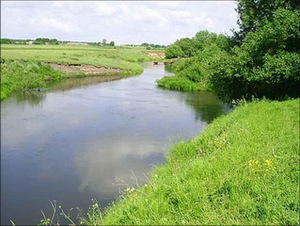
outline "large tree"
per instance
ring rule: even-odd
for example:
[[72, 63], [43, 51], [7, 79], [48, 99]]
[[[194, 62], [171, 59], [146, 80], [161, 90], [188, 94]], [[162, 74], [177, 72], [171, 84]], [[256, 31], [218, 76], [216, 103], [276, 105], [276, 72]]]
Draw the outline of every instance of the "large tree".
[[279, 8], [273, 12], [273, 17], [267, 17], [257, 22], [256, 29], [247, 33], [240, 47], [235, 47], [231, 56], [218, 62], [211, 80], [214, 88], [221, 99], [228, 101], [243, 98], [249, 99], [253, 97], [282, 98], [288, 96], [297, 98], [300, 94], [300, 35], [300, 10], [296, 9], [292, 10], [288, 7], [286, 8]]
[[239, 16], [238, 23], [240, 30], [234, 34], [236, 39], [239, 44], [241, 44], [242, 40], [246, 37], [247, 33], [257, 31], [258, 27], [261, 26], [261, 21], [266, 20], [273, 18], [275, 11], [280, 8], [285, 8], [291, 10], [295, 10], [300, 9], [300, 0], [238, 0], [238, 4], [237, 11]]

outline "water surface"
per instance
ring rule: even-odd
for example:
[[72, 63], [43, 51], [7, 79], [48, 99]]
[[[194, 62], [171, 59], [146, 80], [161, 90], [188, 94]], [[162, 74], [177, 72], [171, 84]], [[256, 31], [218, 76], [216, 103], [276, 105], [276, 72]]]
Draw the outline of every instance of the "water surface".
[[118, 196], [119, 192], [127, 186], [134, 186], [145, 183], [148, 174], [152, 167], [165, 161], [164, 155], [173, 144], [180, 140], [189, 139], [199, 134], [213, 119], [230, 109], [223, 104], [211, 93], [187, 93], [164, 90], [157, 87], [155, 81], [165, 75], [172, 75], [161, 65], [155, 65], [147, 64], [142, 75], [104, 83], [95, 83], [90, 77], [85, 80], [67, 80], [39, 92], [16, 94], [1, 102], [1, 224], [10, 224], [10, 218], [17, 224], [37, 224], [42, 217], [41, 209], [50, 217], [51, 211], [49, 200], [55, 200], [68, 211], [72, 207], [79, 207], [85, 210], [92, 203], [91, 199], [96, 198], [101, 206], [105, 207]]

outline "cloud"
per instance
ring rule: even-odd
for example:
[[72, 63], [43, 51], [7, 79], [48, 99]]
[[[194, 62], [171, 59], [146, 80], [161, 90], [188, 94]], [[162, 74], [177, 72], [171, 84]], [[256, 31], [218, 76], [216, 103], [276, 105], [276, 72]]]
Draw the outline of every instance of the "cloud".
[[101, 2], [87, 1], [55, 1], [51, 2], [31, 1], [13, 2], [1, 2], [1, 14], [2, 36], [10, 38], [31, 38], [51, 36], [63, 40], [96, 41], [104, 39], [113, 40], [118, 44], [140, 44], [144, 42], [162, 44], [169, 44], [182, 37], [190, 37], [200, 30], [207, 30], [218, 33], [230, 32], [230, 29], [236, 28], [237, 14], [234, 9], [237, 3], [230, 1], [134, 1], [105, 1]]
[[76, 26], [73, 23], [69, 22], [62, 22], [56, 19], [52, 18], [42, 18], [41, 20], [37, 21], [35, 19], [34, 24], [39, 23], [41, 23], [39, 24], [48, 28], [54, 28], [56, 30], [68, 33], [72, 32], [76, 30]]
[[179, 6], [179, 2], [173, 1], [158, 1], [154, 2], [150, 2], [155, 6], [161, 8], [175, 9]]
[[105, 16], [111, 16], [118, 11], [117, 10], [117, 9], [109, 5], [104, 2], [98, 2], [97, 1], [95, 10], [97, 15], [102, 17]]

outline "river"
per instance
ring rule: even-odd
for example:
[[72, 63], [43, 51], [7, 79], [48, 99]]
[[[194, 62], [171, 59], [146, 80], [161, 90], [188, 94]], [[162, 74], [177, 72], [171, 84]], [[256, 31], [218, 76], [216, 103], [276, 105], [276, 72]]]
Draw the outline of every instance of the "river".
[[[10, 224], [10, 219], [16, 224], [37, 224], [42, 219], [41, 208], [48, 217], [52, 213], [49, 201], [56, 200], [68, 213], [70, 208], [81, 207], [85, 212], [92, 203], [91, 199], [97, 199], [102, 208], [108, 205], [128, 186], [134, 186], [145, 183], [148, 173], [154, 165], [161, 164], [165, 161], [165, 154], [171, 146], [180, 140], [187, 140], [201, 133], [213, 119], [229, 111], [229, 107], [222, 103], [212, 93], [202, 92], [180, 92], [165, 90], [157, 87], [155, 81], [166, 75], [173, 75], [162, 65], [153, 65], [149, 63], [144, 65], [144, 71], [141, 75], [114, 81], [99, 83], [92, 78], [80, 79], [69, 79], [52, 85], [47, 89], [37, 92], [15, 94], [1, 102], [1, 224]], [[71, 213], [76, 216], [74, 209]]]

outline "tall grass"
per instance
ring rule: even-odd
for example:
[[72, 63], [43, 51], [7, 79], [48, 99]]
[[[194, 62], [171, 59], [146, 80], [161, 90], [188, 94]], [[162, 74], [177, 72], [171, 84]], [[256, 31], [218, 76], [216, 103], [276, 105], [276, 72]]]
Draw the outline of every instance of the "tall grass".
[[40, 62], [28, 61], [17, 60], [15, 61], [5, 61], [5, 63], [1, 63], [1, 100], [5, 98], [15, 91], [24, 91], [32, 89], [37, 87], [41, 88], [46, 86], [46, 80], [59, 80], [64, 74], [51, 68], [50, 66], [44, 65]]
[[132, 74], [137, 74], [143, 71], [142, 67], [138, 63], [139, 62], [148, 61], [152, 59], [145, 54], [143, 49], [137, 48], [128, 49], [126, 48], [105, 48], [89, 46], [74, 46], [60, 45], [56, 46], [44, 45], [37, 46], [29, 45], [1, 45], [1, 57], [5, 59], [10, 59], [14, 60], [18, 59], [40, 61], [48, 62], [65, 63], [77, 63], [116, 68], [127, 70], [130, 70]]
[[[299, 194], [299, 99], [281, 102], [262, 101], [253, 103], [245, 103], [228, 115], [218, 118], [199, 136], [187, 142], [181, 142], [172, 148], [167, 157], [167, 163], [157, 167], [152, 173], [149, 183], [137, 189], [127, 189], [127, 194], [122, 196], [118, 201], [106, 210], [104, 214], [98, 217], [102, 224], [109, 225], [130, 224], [151, 225], [172, 224], [222, 225], [299, 225]], [[93, 224], [87, 220], [86, 224]]]

